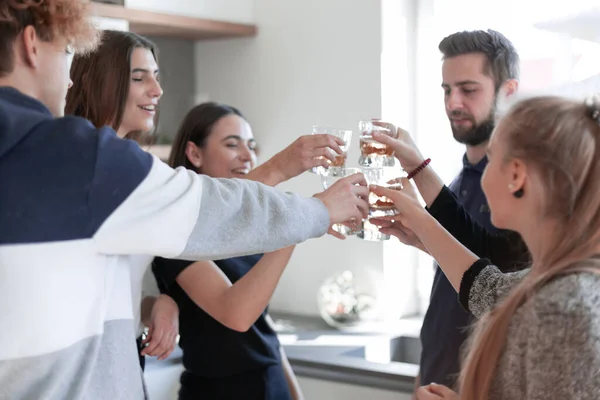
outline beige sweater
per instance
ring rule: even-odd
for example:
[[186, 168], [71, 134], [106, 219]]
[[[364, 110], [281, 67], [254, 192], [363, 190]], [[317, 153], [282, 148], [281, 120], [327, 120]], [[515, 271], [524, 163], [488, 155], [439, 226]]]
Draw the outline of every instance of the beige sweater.
[[[584, 272], [560, 276], [546, 284], [525, 302], [517, 311], [511, 321], [504, 350], [499, 362], [489, 398], [495, 400], [523, 400], [575, 399], [600, 400], [600, 274]], [[471, 279], [464, 279], [461, 288], [461, 298], [468, 299], [468, 308], [477, 318], [491, 310], [499, 299], [506, 295], [511, 288], [527, 274], [529, 270], [506, 274], [494, 266], [490, 265], [471, 275]]]

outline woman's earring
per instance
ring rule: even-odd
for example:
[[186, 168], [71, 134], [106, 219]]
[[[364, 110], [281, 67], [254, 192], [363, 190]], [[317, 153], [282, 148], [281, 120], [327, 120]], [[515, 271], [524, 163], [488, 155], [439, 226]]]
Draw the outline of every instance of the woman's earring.
[[520, 189], [513, 193], [513, 197], [514, 195], [516, 199], [520, 199], [525, 193], [525, 192], [522, 187], [521, 189]]
[[513, 196], [518, 199], [523, 197], [524, 193], [524, 192], [523, 188], [521, 188], [519, 189], [513, 193]]
[[521, 188], [515, 191], [513, 191], [515, 187], [512, 183], [508, 185], [509, 190], [514, 192], [512, 193], [515, 198], [522, 198], [524, 194], [524, 192], [523, 188]]

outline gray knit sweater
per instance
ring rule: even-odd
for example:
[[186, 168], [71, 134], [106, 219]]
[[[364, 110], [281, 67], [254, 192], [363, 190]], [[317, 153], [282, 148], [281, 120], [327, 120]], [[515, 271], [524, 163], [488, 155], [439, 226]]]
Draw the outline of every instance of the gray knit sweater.
[[[582, 272], [561, 276], [552, 280], [535, 293], [517, 310], [510, 324], [504, 350], [499, 361], [489, 398], [490, 400], [553, 399], [600, 399], [600, 274]], [[496, 266], [490, 265], [471, 273], [470, 279], [463, 279], [460, 296], [463, 300], [468, 298], [468, 310], [478, 317], [491, 310], [499, 299], [508, 293], [530, 270], [525, 270], [508, 274], [502, 273]]]

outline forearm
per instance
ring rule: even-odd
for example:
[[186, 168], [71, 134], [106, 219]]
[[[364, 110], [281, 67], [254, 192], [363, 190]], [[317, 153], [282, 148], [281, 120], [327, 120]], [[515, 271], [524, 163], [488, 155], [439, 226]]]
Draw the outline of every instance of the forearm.
[[[296, 195], [284, 193], [260, 183], [239, 179], [215, 179], [184, 170], [173, 171], [163, 163], [156, 161], [147, 177], [107, 219], [93, 237], [99, 252], [110, 254], [153, 254], [165, 257], [191, 260], [218, 259], [272, 251], [324, 235], [327, 231], [331, 222], [327, 207], [318, 198], [303, 198]], [[99, 204], [102, 199], [92, 199]]]
[[225, 312], [224, 318], [241, 331], [246, 331], [254, 324], [267, 306], [274, 292], [283, 272], [291, 257], [294, 247], [292, 246], [271, 253], [265, 254], [255, 266], [244, 276], [222, 294], [221, 303]]
[[147, 296], [142, 299], [141, 308], [141, 320], [145, 327], [146, 326], [150, 326], [150, 320], [152, 312], [152, 309], [157, 299], [156, 297], [151, 296]]
[[413, 180], [418, 189], [421, 196], [425, 202], [427, 207], [430, 207], [438, 196], [444, 186], [444, 183], [434, 170], [429, 166], [428, 166], [414, 176]]
[[269, 186], [275, 186], [283, 182], [288, 179], [284, 175], [273, 163], [271, 159], [255, 168], [246, 175], [247, 179], [259, 182]]
[[526, 247], [519, 235], [515, 232], [507, 231], [492, 233], [476, 222], [471, 216], [458, 202], [456, 198], [447, 187], [443, 187], [433, 203], [428, 206], [428, 212], [461, 243], [479, 257], [490, 259], [493, 264], [498, 266], [503, 271], [516, 270], [515, 266], [521, 267], [529, 261], [529, 255]]
[[456, 291], [460, 291], [460, 283], [465, 272], [478, 258], [476, 255], [466, 248], [459, 242], [434, 219], [424, 209], [417, 218], [415, 225], [415, 232], [420, 239], [430, 255], [437, 261], [446, 276]]
[[[330, 222], [328, 210], [322, 202], [314, 197], [308, 199], [284, 193], [264, 185], [244, 180], [207, 180], [204, 184], [206, 195], [202, 196], [201, 216], [191, 236], [196, 242], [188, 244], [183, 254], [196, 253], [196, 245], [202, 241], [202, 249], [210, 243], [215, 253], [226, 253], [227, 257], [273, 251], [302, 242], [310, 238], [321, 236], [326, 233]], [[239, 184], [246, 189], [238, 192]], [[237, 252], [237, 248], [245, 249]]]
[[468, 272], [464, 276], [462, 280], [459, 295], [459, 299], [462, 306], [477, 318], [479, 318], [494, 307], [496, 303], [522, 281], [525, 276], [529, 273], [530, 269], [509, 273], [503, 273], [495, 265], [486, 265], [486, 260], [481, 260], [469, 268]]
[[281, 365], [285, 375], [287, 383], [289, 387], [291, 395], [293, 400], [303, 400], [304, 398], [302, 391], [284, 350], [282, 346], [280, 346]]

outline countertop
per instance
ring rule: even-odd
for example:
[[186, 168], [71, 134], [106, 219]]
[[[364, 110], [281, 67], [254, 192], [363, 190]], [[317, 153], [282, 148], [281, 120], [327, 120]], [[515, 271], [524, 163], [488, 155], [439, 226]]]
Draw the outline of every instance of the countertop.
[[[342, 330], [331, 328], [319, 317], [293, 315], [277, 313], [271, 313], [281, 343], [294, 370], [297, 375], [325, 380], [334, 381], [401, 392], [412, 392], [415, 378], [418, 373], [418, 364], [421, 350], [418, 336], [422, 321], [419, 317], [402, 319], [391, 324], [373, 323]], [[146, 357], [146, 370], [150, 371], [175, 365], [180, 365], [182, 360], [182, 350], [178, 347], [166, 360], [160, 361], [150, 357]]]
[[414, 388], [414, 381], [419, 369], [418, 365], [421, 350], [419, 338], [419, 333], [422, 323], [422, 318], [402, 319], [392, 324], [374, 323], [342, 330], [331, 328], [320, 317], [312, 317], [271, 313], [281, 343], [294, 370], [297, 375], [403, 392], [412, 392]]

